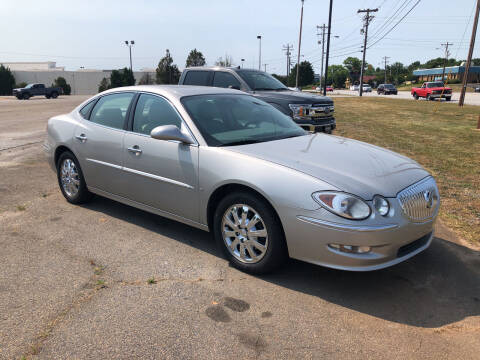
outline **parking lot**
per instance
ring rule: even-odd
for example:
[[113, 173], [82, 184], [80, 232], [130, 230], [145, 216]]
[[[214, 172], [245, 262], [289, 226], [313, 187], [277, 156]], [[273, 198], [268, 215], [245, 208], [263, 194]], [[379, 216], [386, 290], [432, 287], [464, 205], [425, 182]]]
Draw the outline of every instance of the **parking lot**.
[[0, 359], [143, 358], [223, 359], [234, 358], [248, 359], [317, 358], [346, 359], [370, 358], [477, 359], [480, 346], [480, 252], [473, 246], [469, 247], [440, 222], [436, 226], [436, 238], [428, 250], [405, 262], [388, 269], [367, 273], [352, 273], [327, 269], [292, 260], [281, 271], [265, 276], [251, 276], [230, 267], [217, 250], [209, 233], [99, 197], [87, 205], [75, 206], [66, 202], [58, 189], [56, 177], [44, 160], [42, 142], [48, 117], [69, 111], [87, 97], [72, 96], [49, 100], [39, 98], [23, 101], [6, 98], [0, 99], [0, 263]]

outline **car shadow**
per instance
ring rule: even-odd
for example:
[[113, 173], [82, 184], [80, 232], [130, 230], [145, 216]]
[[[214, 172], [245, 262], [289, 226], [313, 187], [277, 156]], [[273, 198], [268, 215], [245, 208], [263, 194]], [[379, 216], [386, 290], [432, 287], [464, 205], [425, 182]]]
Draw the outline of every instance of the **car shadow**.
[[[291, 260], [282, 268], [271, 274], [259, 276], [256, 278], [299, 292], [318, 297], [326, 301], [366, 314], [397, 323], [427, 328], [439, 327], [463, 320], [467, 317], [480, 315], [480, 252], [476, 251], [441, 238], [436, 237], [429, 249], [402, 263], [386, 269], [370, 272], [351, 272], [330, 269], [295, 260]], [[213, 255], [220, 256], [211, 234], [174, 221], [97, 196], [93, 202], [83, 206], [91, 210], [100, 212], [127, 222], [133, 223], [146, 229], [171, 238]]]

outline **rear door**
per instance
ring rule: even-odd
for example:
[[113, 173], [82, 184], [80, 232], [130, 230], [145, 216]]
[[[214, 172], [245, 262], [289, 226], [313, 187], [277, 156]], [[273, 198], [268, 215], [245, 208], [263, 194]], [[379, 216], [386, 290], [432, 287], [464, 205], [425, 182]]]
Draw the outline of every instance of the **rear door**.
[[199, 70], [187, 70], [184, 76], [183, 74], [181, 79], [180, 84], [185, 85], [208, 86], [212, 86], [212, 81], [213, 71]]
[[130, 199], [153, 207], [194, 221], [198, 221], [198, 146], [194, 144], [187, 145], [177, 141], [171, 141], [159, 140], [151, 138], [150, 133], [155, 127], [165, 125], [175, 125], [188, 134], [189, 130], [183, 120], [174, 107], [167, 99], [157, 95], [142, 93], [138, 99], [133, 116], [133, 123], [130, 131], [125, 134], [123, 154], [124, 158], [124, 173], [125, 181], [130, 185], [125, 196]]
[[123, 140], [125, 133], [127, 115], [128, 115], [132, 101], [135, 95], [133, 92], [122, 92], [103, 96], [97, 101], [87, 119], [82, 119], [81, 124], [76, 127], [74, 135], [74, 149], [78, 157], [88, 186], [117, 195], [121, 194], [125, 185], [122, 175], [123, 149]]
[[215, 71], [213, 81], [213, 87], [231, 88], [240, 90], [241, 86], [240, 81], [233, 75], [227, 72]]

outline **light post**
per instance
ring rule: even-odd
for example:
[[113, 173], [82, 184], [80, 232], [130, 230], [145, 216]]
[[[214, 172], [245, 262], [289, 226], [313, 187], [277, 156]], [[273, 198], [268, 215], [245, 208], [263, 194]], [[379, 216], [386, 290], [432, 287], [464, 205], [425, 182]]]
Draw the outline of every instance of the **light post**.
[[132, 46], [136, 43], [132, 40], [129, 42], [130, 41], [125, 41], [126, 46], [130, 47], [129, 48], [130, 62], [130, 68], [131, 72], [133, 72], [132, 63], [132, 55], [131, 50]]
[[243, 57], [241, 60], [241, 67], [243, 68], [244, 67], [244, 63], [245, 59]]
[[259, 65], [258, 69], [261, 70], [261, 41], [262, 37], [263, 36], [259, 35], [258, 34], [257, 39], [259, 39]]

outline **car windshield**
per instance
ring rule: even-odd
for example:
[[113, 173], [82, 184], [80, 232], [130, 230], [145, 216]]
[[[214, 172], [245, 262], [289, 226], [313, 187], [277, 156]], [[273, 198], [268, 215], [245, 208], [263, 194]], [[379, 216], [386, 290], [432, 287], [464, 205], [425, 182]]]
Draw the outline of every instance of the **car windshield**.
[[427, 83], [427, 88], [443, 87], [445, 85], [441, 82], [434, 82], [430, 83]]
[[307, 135], [306, 131], [302, 129], [289, 117], [270, 105], [251, 96], [245, 95], [221, 94], [197, 95], [184, 97], [180, 100], [184, 106], [209, 146], [229, 146], [263, 142], [286, 138]]
[[394, 89], [395, 87], [391, 84], [385, 84], [384, 87], [390, 89]]
[[238, 70], [237, 72], [240, 77], [245, 81], [252, 90], [278, 90], [276, 91], [288, 90], [288, 88], [277, 79], [265, 72], [258, 71], [252, 70]]
[[34, 84], [27, 84], [29, 85], [25, 86], [25, 88], [32, 88]]

